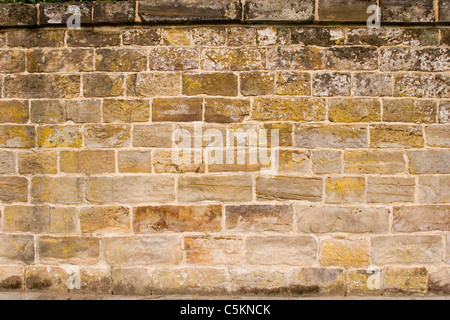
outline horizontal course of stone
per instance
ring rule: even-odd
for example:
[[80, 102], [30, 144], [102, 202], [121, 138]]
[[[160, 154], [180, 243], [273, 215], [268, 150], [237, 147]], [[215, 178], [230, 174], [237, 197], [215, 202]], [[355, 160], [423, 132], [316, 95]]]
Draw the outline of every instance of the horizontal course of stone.
[[144, 1], [88, 2], [44, 3], [38, 4], [0, 4], [0, 26], [6, 27], [23, 26], [31, 26], [64, 25], [70, 15], [67, 11], [68, 7], [74, 4], [79, 6], [81, 10], [81, 21], [83, 25], [122, 24], [140, 23], [145, 24], [218, 22], [223, 23], [259, 23], [274, 22], [297, 23], [320, 22], [342, 22], [365, 23], [371, 15], [367, 10], [369, 6], [378, 4], [381, 9], [381, 23], [410, 23], [415, 24], [450, 23], [450, 0], [422, 0], [418, 1], [406, 0], [259, 0], [147, 0]]

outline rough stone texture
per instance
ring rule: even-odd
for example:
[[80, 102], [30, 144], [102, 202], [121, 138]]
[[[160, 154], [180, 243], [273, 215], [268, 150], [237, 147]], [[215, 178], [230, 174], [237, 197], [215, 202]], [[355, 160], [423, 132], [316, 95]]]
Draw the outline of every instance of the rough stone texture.
[[310, 265], [314, 261], [317, 254], [317, 244], [315, 238], [308, 236], [269, 236], [265, 237], [257, 236], [248, 236], [245, 243], [246, 252], [245, 257], [248, 262], [252, 264], [267, 265], [278, 265], [282, 264], [293, 265]]
[[169, 231], [178, 232], [206, 232], [221, 231], [222, 207], [217, 205], [210, 205], [208, 206], [159, 206], [153, 207], [151, 206], [134, 208], [133, 228], [136, 233], [152, 233]]
[[427, 292], [428, 270], [424, 267], [417, 267], [405, 268], [391, 267], [384, 270], [383, 281], [383, 285], [382, 290], [384, 294], [423, 294]]
[[248, 231], [260, 232], [265, 231], [292, 231], [293, 217], [294, 212], [292, 207], [287, 205], [272, 206], [266, 205], [247, 205], [243, 206], [226, 206], [226, 229], [234, 232], [241, 231], [243, 232]]
[[373, 237], [372, 242], [374, 264], [402, 264], [415, 263], [419, 264], [426, 263], [441, 262], [443, 254], [442, 241], [442, 236], [427, 235], [419, 236], [381, 236]]
[[335, 232], [358, 233], [378, 233], [387, 232], [389, 228], [389, 210], [384, 208], [343, 207], [315, 207], [311, 206], [307, 207], [302, 205], [296, 207], [296, 211], [297, 227], [300, 232], [309, 233], [328, 233]]
[[371, 5], [376, 5], [378, 1], [374, 0], [321, 0], [319, 3], [319, 20], [324, 21], [332, 21], [355, 22], [365, 22], [371, 14], [366, 14], [367, 8]]
[[[383, 12], [393, 19], [410, 19], [374, 30], [366, 27], [368, 0], [247, 1], [246, 15], [255, 21], [245, 21], [240, 1], [156, 0], [142, 2], [82, 3], [82, 29], [65, 29], [67, 4], [18, 5], [11, 16], [26, 24], [27, 14], [16, 18], [19, 8], [39, 8], [39, 23], [46, 27], [2, 27], [0, 35], [0, 289], [18, 294], [77, 298], [110, 294], [155, 297], [167, 294], [205, 298], [213, 294], [293, 297], [418, 295], [422, 298], [448, 294], [448, 264], [450, 260], [449, 173], [450, 63], [449, 56], [450, 32], [445, 24], [413, 20], [438, 17], [425, 0], [415, 6], [396, 0]], [[174, 149], [182, 142], [173, 133], [180, 128], [195, 151]], [[134, 4], [154, 16], [140, 22]], [[228, 139], [229, 153], [210, 149]], [[313, 24], [298, 24], [306, 12], [318, 22]], [[441, 22], [445, 17], [445, 1], [433, 1], [441, 5]], [[190, 160], [182, 163], [172, 160], [174, 155]], [[16, 5], [0, 5], [0, 17], [4, 17], [4, 7]], [[384, 8], [389, 2], [379, 1]]]
[[21, 26], [35, 26], [37, 23], [37, 10], [35, 6], [31, 4], [25, 4], [21, 3], [12, 5], [7, 3], [2, 3], [0, 6], [0, 27], [10, 26], [14, 27]]
[[357, 267], [369, 265], [369, 244], [367, 239], [361, 238], [336, 237], [334, 238], [327, 238], [321, 241], [320, 248], [320, 260], [323, 266], [336, 266]]
[[74, 207], [61, 207], [39, 206], [7, 206], [4, 211], [4, 221], [3, 230], [7, 232], [20, 232], [43, 233], [73, 233], [77, 231], [77, 209]]
[[397, 0], [393, 1], [380, 1], [381, 13], [381, 20], [387, 22], [406, 22], [410, 23], [415, 22], [431, 22], [435, 21], [434, 6], [433, 0], [410, 1], [411, 0]]
[[160, 0], [156, 1], [139, 1], [139, 15], [144, 23], [169, 23], [192, 22], [225, 21], [231, 22], [234, 21], [239, 21], [241, 17], [241, 3], [236, 0], [191, 0], [180, 2], [173, 0]]
[[394, 207], [393, 216], [393, 230], [399, 232], [409, 232], [432, 231], [436, 230], [449, 231], [450, 229], [449, 217], [450, 213], [450, 206], [441, 205], [443, 206], [414, 206]]
[[450, 4], [448, 0], [441, 0], [443, 1], [439, 1], [439, 22], [449, 22], [450, 20]]
[[166, 236], [136, 237], [119, 237], [103, 238], [103, 248], [105, 257], [107, 262], [113, 265], [131, 266], [136, 265], [172, 264], [177, 264], [181, 261], [182, 255], [180, 239], [176, 236]]
[[279, 22], [282, 21], [297, 22], [312, 21], [314, 18], [314, 11], [315, 5], [313, 0], [303, 0], [299, 1], [287, 0], [281, 2], [274, 0], [250, 0], [245, 2], [244, 11], [244, 21], [256, 21], [260, 22], [275, 21]]

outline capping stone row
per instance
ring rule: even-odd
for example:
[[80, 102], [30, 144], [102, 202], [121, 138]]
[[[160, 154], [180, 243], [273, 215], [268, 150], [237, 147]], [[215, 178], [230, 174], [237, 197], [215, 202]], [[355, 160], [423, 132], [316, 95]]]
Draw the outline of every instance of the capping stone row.
[[[280, 22], [303, 23], [316, 21], [331, 22], [350, 22], [365, 23], [371, 14], [366, 13], [368, 6], [380, 4], [383, 23], [423, 23], [450, 22], [450, 0], [438, 0], [438, 7], [433, 0], [423, 0], [419, 1], [403, 0], [318, 0], [318, 8], [316, 12], [316, 0], [186, 0], [182, 1], [174, 0], [146, 0], [137, 2], [133, 1], [101, 2], [79, 2], [28, 4], [0, 4], [0, 27], [65, 25], [68, 17], [67, 8], [71, 5], [78, 5], [81, 10], [81, 21], [82, 25], [123, 24], [131, 24], [139, 22], [147, 24], [167, 23], [206, 22], [254, 23], [263, 22]], [[139, 13], [136, 15], [136, 7]]]

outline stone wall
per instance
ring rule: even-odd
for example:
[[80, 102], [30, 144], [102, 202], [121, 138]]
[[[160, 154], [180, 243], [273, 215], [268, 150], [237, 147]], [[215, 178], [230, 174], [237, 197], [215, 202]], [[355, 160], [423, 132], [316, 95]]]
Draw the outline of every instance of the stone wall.
[[[160, 294], [273, 294], [285, 296], [316, 295], [433, 295], [450, 293], [450, 28], [450, 1], [285, 0], [156, 1], [78, 4], [82, 10], [82, 30], [66, 29], [68, 4], [0, 5], [0, 290], [13, 290], [145, 295]], [[279, 171], [264, 174], [265, 163], [216, 164], [205, 161], [174, 164], [172, 135], [178, 128], [194, 135], [200, 122], [205, 130], [264, 130], [280, 132]], [[381, 6], [382, 29], [368, 29], [366, 8], [373, 3]]]

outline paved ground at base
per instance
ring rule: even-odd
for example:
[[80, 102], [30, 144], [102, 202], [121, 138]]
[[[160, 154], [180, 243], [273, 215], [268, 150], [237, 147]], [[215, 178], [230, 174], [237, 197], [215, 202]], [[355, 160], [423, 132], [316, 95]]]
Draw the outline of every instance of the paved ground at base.
[[369, 297], [364, 296], [334, 297], [276, 297], [254, 296], [172, 296], [157, 296], [145, 297], [123, 296], [101, 295], [77, 294], [61, 294], [39, 293], [6, 292], [2, 294], [0, 291], [0, 300], [191, 300], [189, 301], [198, 300], [450, 300], [450, 296], [431, 296], [423, 297], [417, 296], [403, 297], [383, 297], [379, 296]]

